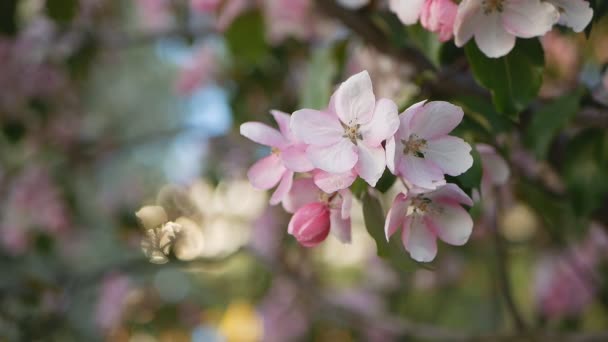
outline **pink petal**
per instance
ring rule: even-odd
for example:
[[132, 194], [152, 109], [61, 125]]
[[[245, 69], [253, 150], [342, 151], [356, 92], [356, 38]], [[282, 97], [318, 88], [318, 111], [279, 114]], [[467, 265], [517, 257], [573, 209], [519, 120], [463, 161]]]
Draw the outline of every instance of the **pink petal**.
[[404, 226], [402, 237], [405, 247], [405, 248], [413, 259], [419, 262], [428, 262], [433, 261], [437, 253], [436, 237], [427, 226], [422, 217], [417, 216], [413, 216], [410, 222], [408, 229]]
[[445, 135], [452, 131], [462, 120], [464, 113], [461, 108], [450, 103], [442, 101], [433, 101], [425, 104], [424, 107], [416, 112], [411, 119], [410, 124], [411, 133], [415, 134], [419, 137], [427, 139], [434, 139]]
[[538, 0], [510, 0], [503, 3], [502, 22], [505, 28], [509, 33], [518, 37], [526, 38], [530, 38], [543, 35], [551, 30], [552, 26], [559, 20], [560, 14], [554, 6], [546, 2]]
[[330, 212], [330, 230], [333, 235], [340, 241], [344, 243], [351, 243], [351, 222], [350, 218], [343, 219], [341, 215], [341, 211], [337, 209], [331, 209]]
[[291, 129], [297, 139], [307, 144], [322, 146], [332, 145], [338, 143], [342, 138], [344, 130], [340, 123], [339, 119], [327, 113], [309, 109], [304, 109], [294, 112], [291, 118]]
[[269, 201], [271, 205], [275, 205], [281, 202], [287, 195], [291, 189], [293, 183], [293, 179], [294, 173], [291, 171], [285, 171], [277, 188], [271, 197], [270, 201]]
[[394, 200], [392, 205], [387, 214], [384, 228], [387, 242], [390, 238], [403, 224], [406, 216], [408, 204], [406, 195], [402, 193], [399, 193]]
[[453, 176], [457, 176], [467, 171], [473, 164], [473, 158], [470, 153], [471, 151], [471, 146], [460, 138], [452, 136], [445, 136], [437, 139], [428, 140], [426, 146], [422, 151], [424, 154], [425, 158], [430, 160], [442, 169], [444, 173]]
[[458, 9], [454, 25], [455, 46], [461, 47], [465, 45], [473, 36], [479, 25], [479, 19], [483, 14], [482, 3], [478, 0], [463, 0], [458, 7]]
[[382, 146], [374, 147], [370, 147], [363, 143], [359, 143], [358, 148], [358, 161], [355, 168], [360, 177], [372, 186], [375, 186], [377, 182], [381, 177], [386, 167], [386, 157], [385, 152]]
[[372, 118], [376, 101], [373, 91], [371, 79], [367, 71], [363, 71], [352, 76], [340, 85], [336, 92], [335, 105], [337, 115], [343, 123], [349, 126], [356, 124], [364, 124], [369, 122]]
[[306, 247], [313, 247], [325, 240], [330, 231], [330, 219], [329, 210], [325, 204], [317, 202], [314, 202], [306, 205], [296, 211], [289, 223], [288, 228], [288, 232], [294, 236], [302, 246]]
[[493, 185], [502, 185], [506, 183], [510, 174], [509, 168], [505, 160], [495, 151], [493, 147], [485, 144], [476, 144], [476, 150], [480, 153], [482, 164], [484, 177], [488, 178]]
[[487, 15], [480, 15], [478, 18], [478, 25], [475, 34], [475, 40], [480, 50], [487, 56], [493, 58], [501, 57], [509, 53], [515, 45], [515, 36], [505, 30], [500, 14], [496, 13], [494, 13]]
[[313, 165], [308, 158], [306, 151], [308, 145], [301, 144], [296, 145], [292, 145], [282, 150], [280, 155], [286, 168], [287, 168], [295, 172], [306, 172], [310, 171], [314, 169]]
[[350, 218], [351, 214], [352, 202], [352, 194], [350, 190], [348, 189], [344, 189], [339, 191], [339, 195], [340, 195], [342, 200], [341, 209], [341, 215], [342, 219], [346, 219]]
[[320, 170], [315, 170], [313, 174], [314, 182], [320, 189], [329, 194], [350, 187], [355, 180], [357, 176], [353, 171], [349, 171], [342, 173], [330, 173]]
[[557, 7], [560, 13], [559, 23], [571, 27], [576, 32], [582, 32], [590, 22], [593, 16], [593, 9], [590, 8], [588, 1], [582, 0], [549, 0], [547, 1]]
[[395, 135], [395, 138], [397, 141], [410, 139], [409, 138], [412, 133], [411, 128], [410, 128], [413, 117], [423, 110], [423, 107], [427, 100], [424, 100], [414, 104], [406, 109], [399, 117], [400, 123], [398, 130]]
[[288, 114], [281, 111], [275, 110], [270, 110], [271, 114], [274, 118], [278, 125], [279, 130], [285, 139], [289, 142], [294, 142], [295, 137], [291, 131], [290, 127], [291, 115]]
[[300, 178], [295, 180], [294, 180], [290, 191], [285, 197], [282, 202], [283, 207], [287, 212], [292, 213], [296, 212], [300, 208], [307, 204], [319, 201], [320, 191], [314, 183], [312, 178]]
[[247, 175], [252, 186], [258, 189], [265, 190], [272, 188], [279, 182], [286, 170], [282, 163], [281, 159], [275, 154], [271, 154], [271, 155], [260, 160], [253, 165], [248, 171]]
[[398, 173], [409, 182], [418, 187], [430, 190], [434, 190], [439, 186], [445, 185], [445, 181], [443, 171], [436, 165], [429, 160], [409, 155], [401, 158], [397, 167]]
[[251, 140], [260, 144], [273, 147], [280, 148], [284, 147], [288, 143], [279, 131], [264, 124], [257, 122], [249, 122], [243, 123], [240, 127], [240, 134]]
[[474, 204], [471, 198], [461, 189], [456, 185], [452, 183], [449, 183], [428, 194], [425, 196], [434, 201], [445, 203], [459, 203], [470, 206]]
[[415, 24], [418, 20], [425, 0], [389, 0], [389, 10], [396, 14], [402, 23], [406, 25], [410, 25]]
[[472, 232], [473, 226], [473, 221], [469, 213], [459, 205], [455, 204], [442, 204], [440, 210], [430, 215], [428, 222], [430, 223], [440, 239], [448, 244], [458, 246], [464, 245], [468, 240]]
[[380, 146], [383, 141], [393, 136], [399, 127], [400, 124], [397, 105], [393, 101], [386, 99], [380, 99], [376, 104], [372, 120], [368, 123], [359, 127], [364, 141], [369, 146]]
[[315, 167], [328, 172], [337, 173], [347, 172], [353, 168], [357, 162], [358, 158], [355, 145], [348, 139], [341, 138], [339, 142], [333, 145], [327, 146], [318, 146], [310, 145], [307, 149], [307, 154], [309, 159]]

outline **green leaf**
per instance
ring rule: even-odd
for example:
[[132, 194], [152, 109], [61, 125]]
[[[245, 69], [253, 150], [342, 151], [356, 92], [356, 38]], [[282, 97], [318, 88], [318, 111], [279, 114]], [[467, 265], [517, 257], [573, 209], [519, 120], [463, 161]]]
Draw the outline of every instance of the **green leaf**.
[[544, 106], [538, 111], [534, 115], [526, 131], [525, 140], [525, 144], [534, 151], [537, 158], [542, 159], [546, 158], [551, 141], [560, 130], [575, 116], [578, 111], [581, 98], [583, 93], [582, 88], [573, 93], [563, 96]]
[[303, 108], [322, 109], [328, 105], [334, 78], [337, 70], [336, 64], [334, 60], [332, 52], [330, 48], [322, 48], [314, 51], [310, 62], [308, 66], [305, 82], [300, 95], [300, 103], [299, 107]]
[[262, 16], [259, 11], [253, 10], [246, 13], [236, 18], [225, 33], [225, 37], [230, 51], [236, 63], [241, 65], [258, 64], [265, 58], [269, 50], [265, 38], [265, 30]]
[[436, 66], [440, 66], [440, 57], [441, 43], [438, 38], [436, 34], [429, 31], [425, 29], [420, 25], [411, 25], [406, 27], [407, 34], [410, 41], [417, 48]]
[[367, 184], [363, 179], [359, 178], [358, 177], [350, 187], [351, 192], [352, 192], [355, 197], [356, 198], [360, 199], [364, 196], [368, 189], [368, 185]]
[[566, 157], [564, 162], [563, 171], [564, 177], [567, 185], [569, 197], [577, 214], [582, 217], [590, 214], [600, 207], [604, 199], [608, 194], [608, 131], [597, 129], [590, 129], [580, 133], [569, 143], [566, 149]]
[[398, 177], [395, 176], [387, 169], [386, 168], [382, 176], [377, 183], [375, 187], [379, 192], [385, 193], [392, 187]]
[[455, 99], [456, 103], [465, 108], [466, 119], [469, 118], [476, 121], [481, 126], [491, 135], [509, 130], [513, 126], [510, 120], [497, 112], [490, 101], [480, 97], [472, 96], [460, 96]]
[[77, 13], [79, 8], [79, 4], [78, 0], [46, 0], [46, 12], [49, 17], [55, 21], [64, 24], [69, 23], [75, 17]]
[[11, 36], [15, 35], [17, 31], [17, 16], [18, 0], [2, 0], [0, 3], [0, 33], [5, 34]]
[[519, 39], [514, 49], [506, 56], [499, 58], [489, 58], [480, 51], [474, 42], [468, 43], [465, 47], [465, 52], [475, 78], [479, 84], [491, 91], [495, 108], [498, 112], [514, 117], [528, 105], [536, 96], [540, 89], [544, 64], [544, 57], [542, 47], [537, 39]]

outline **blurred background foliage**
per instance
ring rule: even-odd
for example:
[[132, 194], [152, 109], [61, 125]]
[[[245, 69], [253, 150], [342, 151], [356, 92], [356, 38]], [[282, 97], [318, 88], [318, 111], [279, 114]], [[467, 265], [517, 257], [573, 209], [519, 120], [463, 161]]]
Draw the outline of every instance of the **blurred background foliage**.
[[[464, 339], [480, 336], [493, 341], [509, 335], [522, 319], [530, 336], [550, 329], [558, 334], [593, 333], [606, 328], [608, 319], [608, 213], [608, 76], [608, 26], [605, 1], [592, 1], [596, 12], [592, 28], [582, 35], [556, 29], [540, 39], [518, 40], [515, 50], [501, 59], [488, 59], [471, 43], [461, 50], [416, 26], [404, 27], [381, 1], [372, 1], [359, 10], [345, 10], [333, 1], [284, 1], [282, 12], [274, 7], [282, 1], [223, 1], [218, 10], [203, 10], [203, 1], [170, 0], [1, 0], [0, 13], [0, 340], [223, 341], [318, 341]], [[324, 108], [336, 84], [363, 68], [370, 71], [377, 96], [393, 98], [402, 109], [424, 98], [451, 101], [465, 108], [465, 118], [456, 133], [471, 143], [492, 144], [508, 162], [512, 173], [507, 185], [494, 189], [502, 204], [496, 213], [479, 196], [483, 161], [477, 152], [473, 169], [453, 180], [476, 198], [474, 235], [466, 247], [441, 246], [438, 258], [430, 266], [413, 263], [397, 241], [384, 242], [384, 214], [399, 186], [388, 172], [371, 194], [364, 184], [354, 183], [353, 244], [344, 246], [332, 238], [313, 250], [301, 248], [286, 232], [288, 217], [280, 208], [267, 206], [267, 195], [250, 187], [244, 175], [251, 163], [268, 152], [238, 136], [238, 124], [252, 120], [270, 123], [270, 109]], [[150, 264], [139, 246], [144, 233], [134, 214], [144, 204], [182, 207], [186, 200], [204, 221], [191, 239], [204, 242], [173, 251], [168, 264]], [[194, 248], [197, 259], [185, 261], [176, 256]]]

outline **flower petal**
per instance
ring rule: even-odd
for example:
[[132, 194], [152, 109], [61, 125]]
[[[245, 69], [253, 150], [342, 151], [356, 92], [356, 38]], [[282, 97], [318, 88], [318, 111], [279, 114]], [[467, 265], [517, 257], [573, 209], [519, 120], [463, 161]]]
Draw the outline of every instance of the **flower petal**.
[[325, 146], [335, 144], [341, 140], [344, 130], [341, 125], [338, 118], [327, 113], [309, 109], [302, 109], [293, 113], [290, 126], [293, 133], [298, 140], [307, 144]]
[[408, 207], [406, 194], [399, 193], [395, 198], [391, 207], [388, 211], [384, 226], [385, 236], [388, 241], [393, 234], [402, 226], [406, 217], [407, 207]]
[[271, 197], [269, 202], [271, 205], [275, 205], [281, 202], [287, 195], [291, 189], [293, 183], [293, 179], [294, 173], [290, 170], [285, 171], [277, 188]]
[[425, 196], [434, 201], [445, 203], [458, 203], [470, 206], [474, 204], [471, 198], [460, 188], [456, 184], [448, 183], [434, 191], [427, 194]]
[[415, 186], [429, 190], [433, 190], [440, 186], [444, 185], [445, 181], [443, 171], [436, 165], [433, 162], [423, 158], [407, 155], [400, 159], [398, 165], [396, 165], [399, 174], [409, 182]]
[[279, 148], [281, 148], [287, 144], [286, 140], [279, 131], [267, 125], [257, 122], [249, 122], [243, 123], [240, 127], [240, 134], [253, 141], [263, 145]]
[[294, 137], [292, 132], [290, 128], [291, 115], [288, 114], [281, 111], [274, 110], [269, 111], [276, 121], [278, 126], [281, 133], [289, 142], [293, 142], [295, 137]]
[[375, 186], [378, 181], [381, 177], [386, 167], [386, 154], [382, 146], [374, 147], [370, 147], [363, 143], [358, 144], [358, 161], [355, 168], [360, 177], [372, 186]]
[[313, 173], [313, 178], [315, 183], [320, 189], [329, 194], [350, 187], [356, 179], [357, 175], [353, 172], [349, 171], [342, 173], [331, 173], [320, 170], [315, 170]]
[[464, 115], [463, 109], [446, 101], [433, 101], [427, 103], [411, 117], [410, 125], [411, 133], [428, 140], [443, 136], [450, 132], [461, 122]]
[[484, 144], [476, 144], [475, 147], [480, 154], [481, 158], [484, 176], [488, 178], [493, 185], [502, 185], [506, 183], [510, 174], [510, 170], [505, 160], [496, 152], [492, 146]]
[[559, 23], [572, 28], [576, 32], [582, 32], [590, 22], [593, 16], [593, 9], [590, 8], [588, 1], [582, 0], [548, 0], [548, 2], [556, 6], [560, 14]]
[[389, 0], [389, 10], [396, 14], [402, 23], [406, 25], [411, 25], [417, 22], [422, 10], [423, 5], [425, 2], [425, 0]]
[[351, 222], [350, 218], [343, 219], [341, 214], [341, 210], [335, 209], [330, 209], [330, 232], [340, 241], [344, 243], [351, 243]]
[[306, 151], [308, 145], [302, 144], [292, 145], [286, 148], [282, 151], [280, 155], [286, 168], [287, 168], [295, 172], [306, 172], [310, 171], [315, 168], [308, 158]]
[[479, 0], [464, 0], [459, 4], [454, 26], [454, 34], [456, 46], [461, 47], [469, 41], [473, 36], [476, 30], [479, 26], [479, 17], [482, 16], [482, 2]]
[[412, 216], [409, 222], [405, 222], [402, 237], [405, 248], [413, 259], [419, 262], [430, 262], [436, 257], [437, 251], [436, 237], [427, 226], [423, 217], [416, 216]]
[[443, 241], [451, 245], [460, 246], [465, 244], [468, 240], [472, 232], [473, 226], [473, 221], [469, 213], [458, 204], [443, 204], [438, 212], [429, 216], [428, 221], [436, 232], [439, 238]]
[[341, 121], [345, 124], [351, 126], [355, 124], [364, 124], [369, 122], [372, 118], [376, 101], [373, 91], [371, 79], [367, 71], [363, 71], [352, 76], [340, 85], [336, 93], [335, 102], [336, 112]]
[[372, 120], [368, 123], [361, 126], [360, 130], [364, 142], [369, 146], [380, 146], [383, 141], [393, 136], [399, 127], [400, 123], [397, 106], [393, 101], [386, 99], [380, 99], [376, 104]]
[[310, 145], [307, 149], [307, 154], [309, 159], [315, 167], [328, 172], [339, 173], [347, 172], [353, 168], [357, 162], [358, 158], [355, 145], [350, 140], [342, 138], [338, 143], [328, 146], [318, 146]]
[[341, 209], [341, 217], [344, 219], [350, 218], [351, 214], [352, 204], [352, 194], [350, 190], [348, 189], [344, 189], [339, 191], [342, 200]]
[[387, 140], [385, 145], [386, 153], [386, 161], [387, 167], [391, 173], [396, 174], [395, 167], [395, 163], [396, 155], [395, 157], [396, 146], [395, 139], [396, 138], [392, 137]]
[[445, 136], [440, 138], [427, 141], [426, 145], [422, 151], [424, 153], [425, 159], [429, 159], [442, 169], [444, 173], [453, 176], [457, 176], [467, 171], [473, 164], [473, 158], [470, 153], [471, 151], [471, 146], [460, 138], [452, 136]]
[[286, 170], [282, 163], [281, 159], [275, 154], [271, 154], [271, 155], [260, 160], [253, 165], [248, 171], [248, 178], [253, 187], [258, 189], [265, 190], [272, 188], [279, 182]]
[[287, 212], [292, 213], [296, 212], [300, 208], [307, 204], [319, 201], [320, 191], [314, 183], [312, 178], [300, 178], [295, 180], [294, 180], [290, 191], [285, 197], [282, 202], [283, 207]]
[[530, 38], [543, 35], [551, 30], [552, 26], [558, 21], [560, 16], [555, 6], [543, 1], [537, 0], [511, 0], [503, 2], [504, 9], [502, 15], [502, 22], [506, 31], [515, 36], [525, 38]]
[[515, 36], [504, 29], [501, 17], [498, 13], [493, 13], [491, 14], [478, 16], [478, 22], [475, 34], [475, 40], [480, 50], [487, 56], [493, 58], [501, 57], [509, 53], [515, 45]]

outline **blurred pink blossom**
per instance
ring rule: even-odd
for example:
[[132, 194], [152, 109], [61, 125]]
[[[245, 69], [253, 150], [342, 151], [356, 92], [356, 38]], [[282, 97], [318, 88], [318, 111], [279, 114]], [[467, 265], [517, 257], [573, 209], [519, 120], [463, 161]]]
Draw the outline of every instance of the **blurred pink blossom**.
[[191, 8], [195, 11], [202, 13], [213, 13], [217, 11], [222, 2], [222, 0], [191, 0], [190, 3]]
[[122, 321], [126, 298], [132, 287], [131, 281], [128, 276], [118, 273], [114, 273], [105, 276], [101, 283], [95, 311], [95, 323], [97, 327], [105, 333], [109, 333], [121, 325]]
[[173, 23], [173, 17], [171, 11], [171, 0], [135, 0], [136, 7], [141, 24], [145, 29], [155, 31], [160, 31], [169, 29]]
[[263, 300], [260, 305], [260, 312], [263, 318], [264, 332], [264, 341], [272, 342], [276, 342], [300, 340], [308, 331], [310, 323], [307, 311], [304, 305], [299, 299], [297, 286], [289, 279], [278, 277], [273, 280], [272, 286]]
[[307, 39], [311, 37], [313, 26], [311, 20], [311, 0], [263, 0], [263, 5], [267, 29], [268, 38], [271, 43], [280, 43], [290, 36], [301, 39]]
[[209, 45], [204, 45], [195, 52], [190, 60], [186, 62], [182, 69], [180, 70], [175, 87], [178, 94], [183, 95], [190, 95], [198, 88], [203, 86], [212, 81], [217, 73], [218, 67], [218, 62], [215, 51]]

